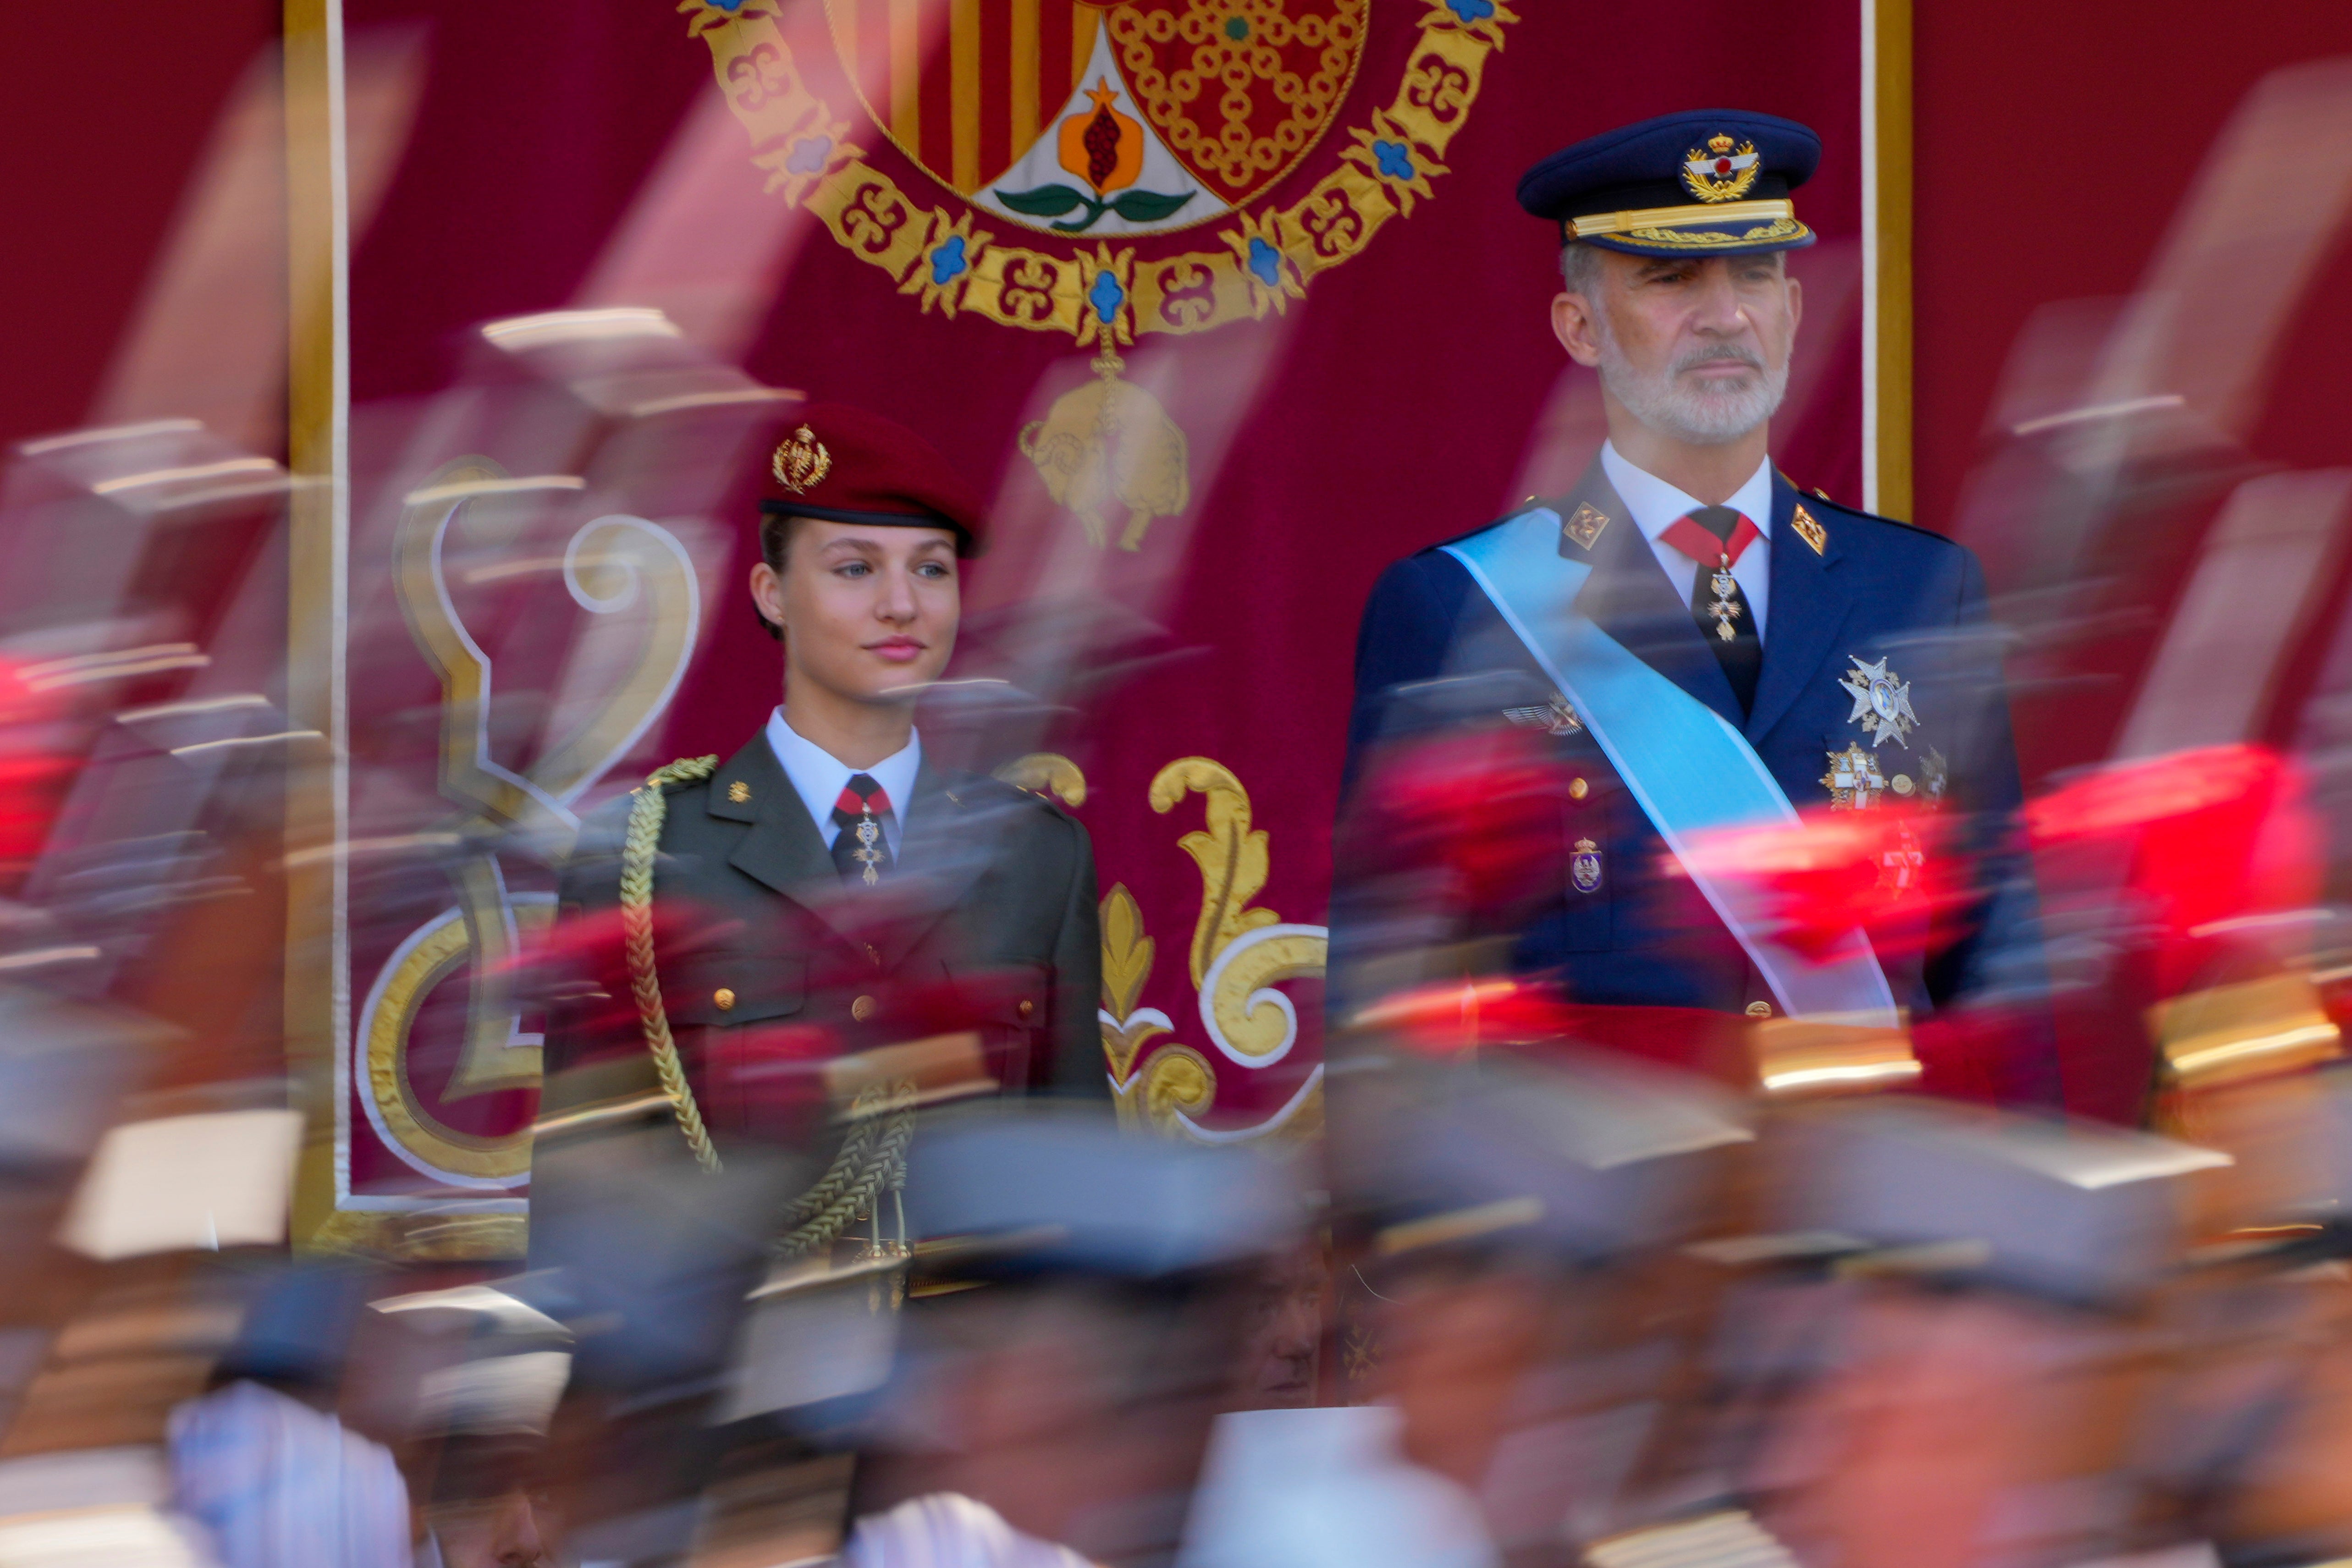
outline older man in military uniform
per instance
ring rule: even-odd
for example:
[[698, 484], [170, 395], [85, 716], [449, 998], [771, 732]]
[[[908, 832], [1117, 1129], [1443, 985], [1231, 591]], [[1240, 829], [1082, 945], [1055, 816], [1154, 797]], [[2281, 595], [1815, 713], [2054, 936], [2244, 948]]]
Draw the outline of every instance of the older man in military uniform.
[[[1803, 298], [1783, 255], [1813, 240], [1790, 197], [1817, 166], [1821, 142], [1806, 127], [1768, 115], [1714, 110], [1648, 120], [1580, 142], [1529, 170], [1517, 192], [1527, 211], [1560, 225], [1565, 289], [1551, 303], [1552, 329], [1571, 359], [1598, 370], [1610, 439], [1574, 490], [1393, 565], [1378, 581], [1361, 622], [1349, 765], [1350, 813], [1380, 809], [1383, 760], [1470, 724], [1531, 726], [1560, 778], [1555, 831], [1513, 835], [1512, 853], [1551, 868], [1549, 883], [1509, 914], [1507, 969], [1556, 981], [1577, 1004], [1649, 1010], [1632, 1033], [1786, 1015], [1889, 1027], [1974, 997], [2038, 993], [2031, 883], [2010, 841], [2021, 792], [1980, 569], [1969, 552], [1943, 538], [1801, 492], [1769, 461], [1769, 421], [1784, 392]], [[1867, 934], [1858, 925], [1792, 938], [1774, 890], [1707, 852], [1726, 833], [1794, 826], [1800, 809], [1888, 812], [1879, 876], [1887, 895]], [[1378, 959], [1411, 938], [1389, 893], [1345, 869], [1334, 900], [1334, 967], [1344, 1006], [1363, 1001]], [[2043, 1099], [2055, 1091], [2047, 1049], [2029, 1024], [1997, 1074], [2003, 1095]], [[1922, 874], [1965, 864], [1977, 890], [1957, 912], [1916, 895]], [[1466, 813], [1490, 806], [1465, 791]]]
[[[1095, 1015], [1098, 967], [1096, 872], [1087, 830], [1050, 801], [982, 776], [941, 768], [927, 758], [914, 721], [917, 698], [944, 670], [958, 635], [961, 562], [979, 548], [984, 522], [976, 498], [930, 446], [898, 424], [855, 408], [812, 406], [772, 455], [751, 602], [783, 651], [784, 700], [733, 757], [674, 762], [631, 796], [624, 816], [599, 824], [568, 869], [562, 898], [575, 946], [605, 971], [551, 1018], [541, 1145], [642, 1110], [669, 1114], [675, 1145], [716, 1168], [730, 1138], [820, 1154], [840, 1140], [834, 1122], [860, 1082], [940, 1073], [1006, 1090], [1108, 1097]], [[961, 1043], [883, 1074], [842, 1075], [841, 1062], [921, 1039]]]

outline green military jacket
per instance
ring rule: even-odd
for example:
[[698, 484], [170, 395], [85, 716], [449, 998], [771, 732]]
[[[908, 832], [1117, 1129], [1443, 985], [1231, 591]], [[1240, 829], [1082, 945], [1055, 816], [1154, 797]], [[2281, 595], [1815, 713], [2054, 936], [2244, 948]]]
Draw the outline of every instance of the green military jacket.
[[[710, 1116], [722, 1157], [730, 1136], [768, 1137], [755, 1096], [731, 1112], [723, 1063], [752, 1031], [839, 1057], [953, 1029], [977, 1028], [1003, 1091], [1108, 1099], [1098, 1024], [1099, 947], [1096, 868], [1086, 828], [1049, 800], [979, 774], [920, 767], [895, 865], [877, 888], [845, 883], [815, 824], [762, 733], [702, 780], [662, 785], [667, 807], [653, 867], [654, 951], [665, 1010], [686, 1076]], [[643, 1103], [658, 1085], [638, 1012], [616, 988], [628, 982], [607, 963], [601, 983], [588, 980], [550, 1009], [541, 1119], [542, 1137], [600, 1120], [600, 1109]], [[593, 818], [562, 880], [560, 919], [578, 924], [614, 915], [618, 906], [628, 800]]]

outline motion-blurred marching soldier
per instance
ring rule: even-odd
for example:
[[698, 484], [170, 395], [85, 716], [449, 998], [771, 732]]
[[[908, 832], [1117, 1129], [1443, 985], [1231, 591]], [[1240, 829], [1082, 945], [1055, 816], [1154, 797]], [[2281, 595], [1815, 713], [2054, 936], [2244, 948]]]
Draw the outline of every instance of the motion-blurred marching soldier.
[[[1482, 967], [1557, 981], [1575, 1003], [1649, 1011], [1635, 1031], [1665, 1030], [1668, 1009], [1698, 1037], [1781, 1015], [1881, 1025], [1928, 1016], [1969, 993], [2039, 991], [2031, 883], [2007, 843], [2021, 794], [1981, 573], [1971, 553], [1942, 538], [1799, 491], [1769, 458], [1769, 423], [1785, 390], [1802, 300], [1783, 253], [1813, 242], [1790, 198], [1819, 162], [1820, 141], [1804, 126], [1766, 115], [1710, 110], [1644, 121], [1578, 143], [1532, 168], [1517, 187], [1525, 209], [1561, 226], [1564, 290], [1551, 302], [1551, 327], [1570, 358], [1599, 371], [1610, 439], [1574, 489], [1391, 566], [1372, 591], [1359, 635], [1347, 816], [1379, 816], [1385, 768], [1417, 747], [1517, 727], [1559, 777], [1557, 799], [1524, 822], [1496, 789], [1458, 789], [1463, 817], [1510, 817], [1513, 861], [1545, 867], [1546, 883], [1507, 913], [1472, 909], [1467, 935], [1500, 943], [1508, 956]], [[1751, 887], [1693, 851], [1714, 831], [1785, 826], [1822, 808], [1916, 814], [1916, 832], [1893, 836], [1877, 869], [1885, 919], [1818, 943], [1790, 944]], [[1395, 832], [1349, 833], [1344, 821], [1332, 936], [1342, 1007], [1360, 1006], [1387, 988], [1377, 961], [1429, 936], [1398, 912], [1430, 898], [1428, 881], [1381, 879]], [[1951, 918], [1958, 940], [1930, 942], [1927, 900], [1913, 895], [1941, 861], [1972, 867], [1976, 892]], [[2017, 1051], [1999, 1091], [2018, 1098], [2055, 1097], [2046, 1046]], [[1429, 800], [1426, 771], [1404, 793]]]

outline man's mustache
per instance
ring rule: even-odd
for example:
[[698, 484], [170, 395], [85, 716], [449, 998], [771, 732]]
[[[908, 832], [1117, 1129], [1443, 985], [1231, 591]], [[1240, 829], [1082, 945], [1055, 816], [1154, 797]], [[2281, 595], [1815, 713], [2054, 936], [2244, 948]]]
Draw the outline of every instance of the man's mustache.
[[1719, 363], [1738, 363], [1762, 373], [1766, 369], [1760, 356], [1752, 350], [1738, 347], [1727, 347], [1696, 353], [1676, 361], [1672, 370], [1675, 375], [1706, 365]]

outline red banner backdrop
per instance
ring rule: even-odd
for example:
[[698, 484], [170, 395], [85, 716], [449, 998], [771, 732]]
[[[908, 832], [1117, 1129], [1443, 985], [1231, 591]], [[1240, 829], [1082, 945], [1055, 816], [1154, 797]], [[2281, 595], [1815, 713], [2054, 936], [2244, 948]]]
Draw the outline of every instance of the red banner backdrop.
[[[1774, 456], [1801, 484], [1862, 501], [1862, 21], [1852, 0], [1650, 11], [1554, 0], [590, 0], [538, 11], [434, 0], [344, 0], [343, 47], [396, 36], [426, 58], [407, 152], [349, 261], [350, 685], [357, 841], [488, 823], [541, 844], [659, 760], [740, 747], [778, 698], [778, 656], [743, 601], [751, 467], [793, 406], [764, 388], [866, 405], [918, 427], [995, 497], [998, 543], [971, 571], [971, 637], [953, 675], [980, 679], [925, 710], [926, 742], [1063, 794], [1095, 836], [1106, 903], [1106, 1041], [1127, 1114], [1193, 1137], [1312, 1131], [1319, 1115], [1317, 1015], [1333, 815], [1358, 612], [1381, 566], [1573, 478], [1599, 442], [1597, 392], [1549, 337], [1555, 238], [1511, 197], [1524, 167], [1570, 141], [1664, 110], [1722, 103], [1800, 118], [1822, 132], [1828, 155], [1800, 203], [1823, 243], [1791, 258], [1808, 290], [1799, 371]], [[544, 907], [545, 871], [511, 846], [417, 881], [352, 883], [338, 1208], [519, 1207], [531, 1030], [482, 977]], [[496, 691], [540, 694], [523, 721]]]

